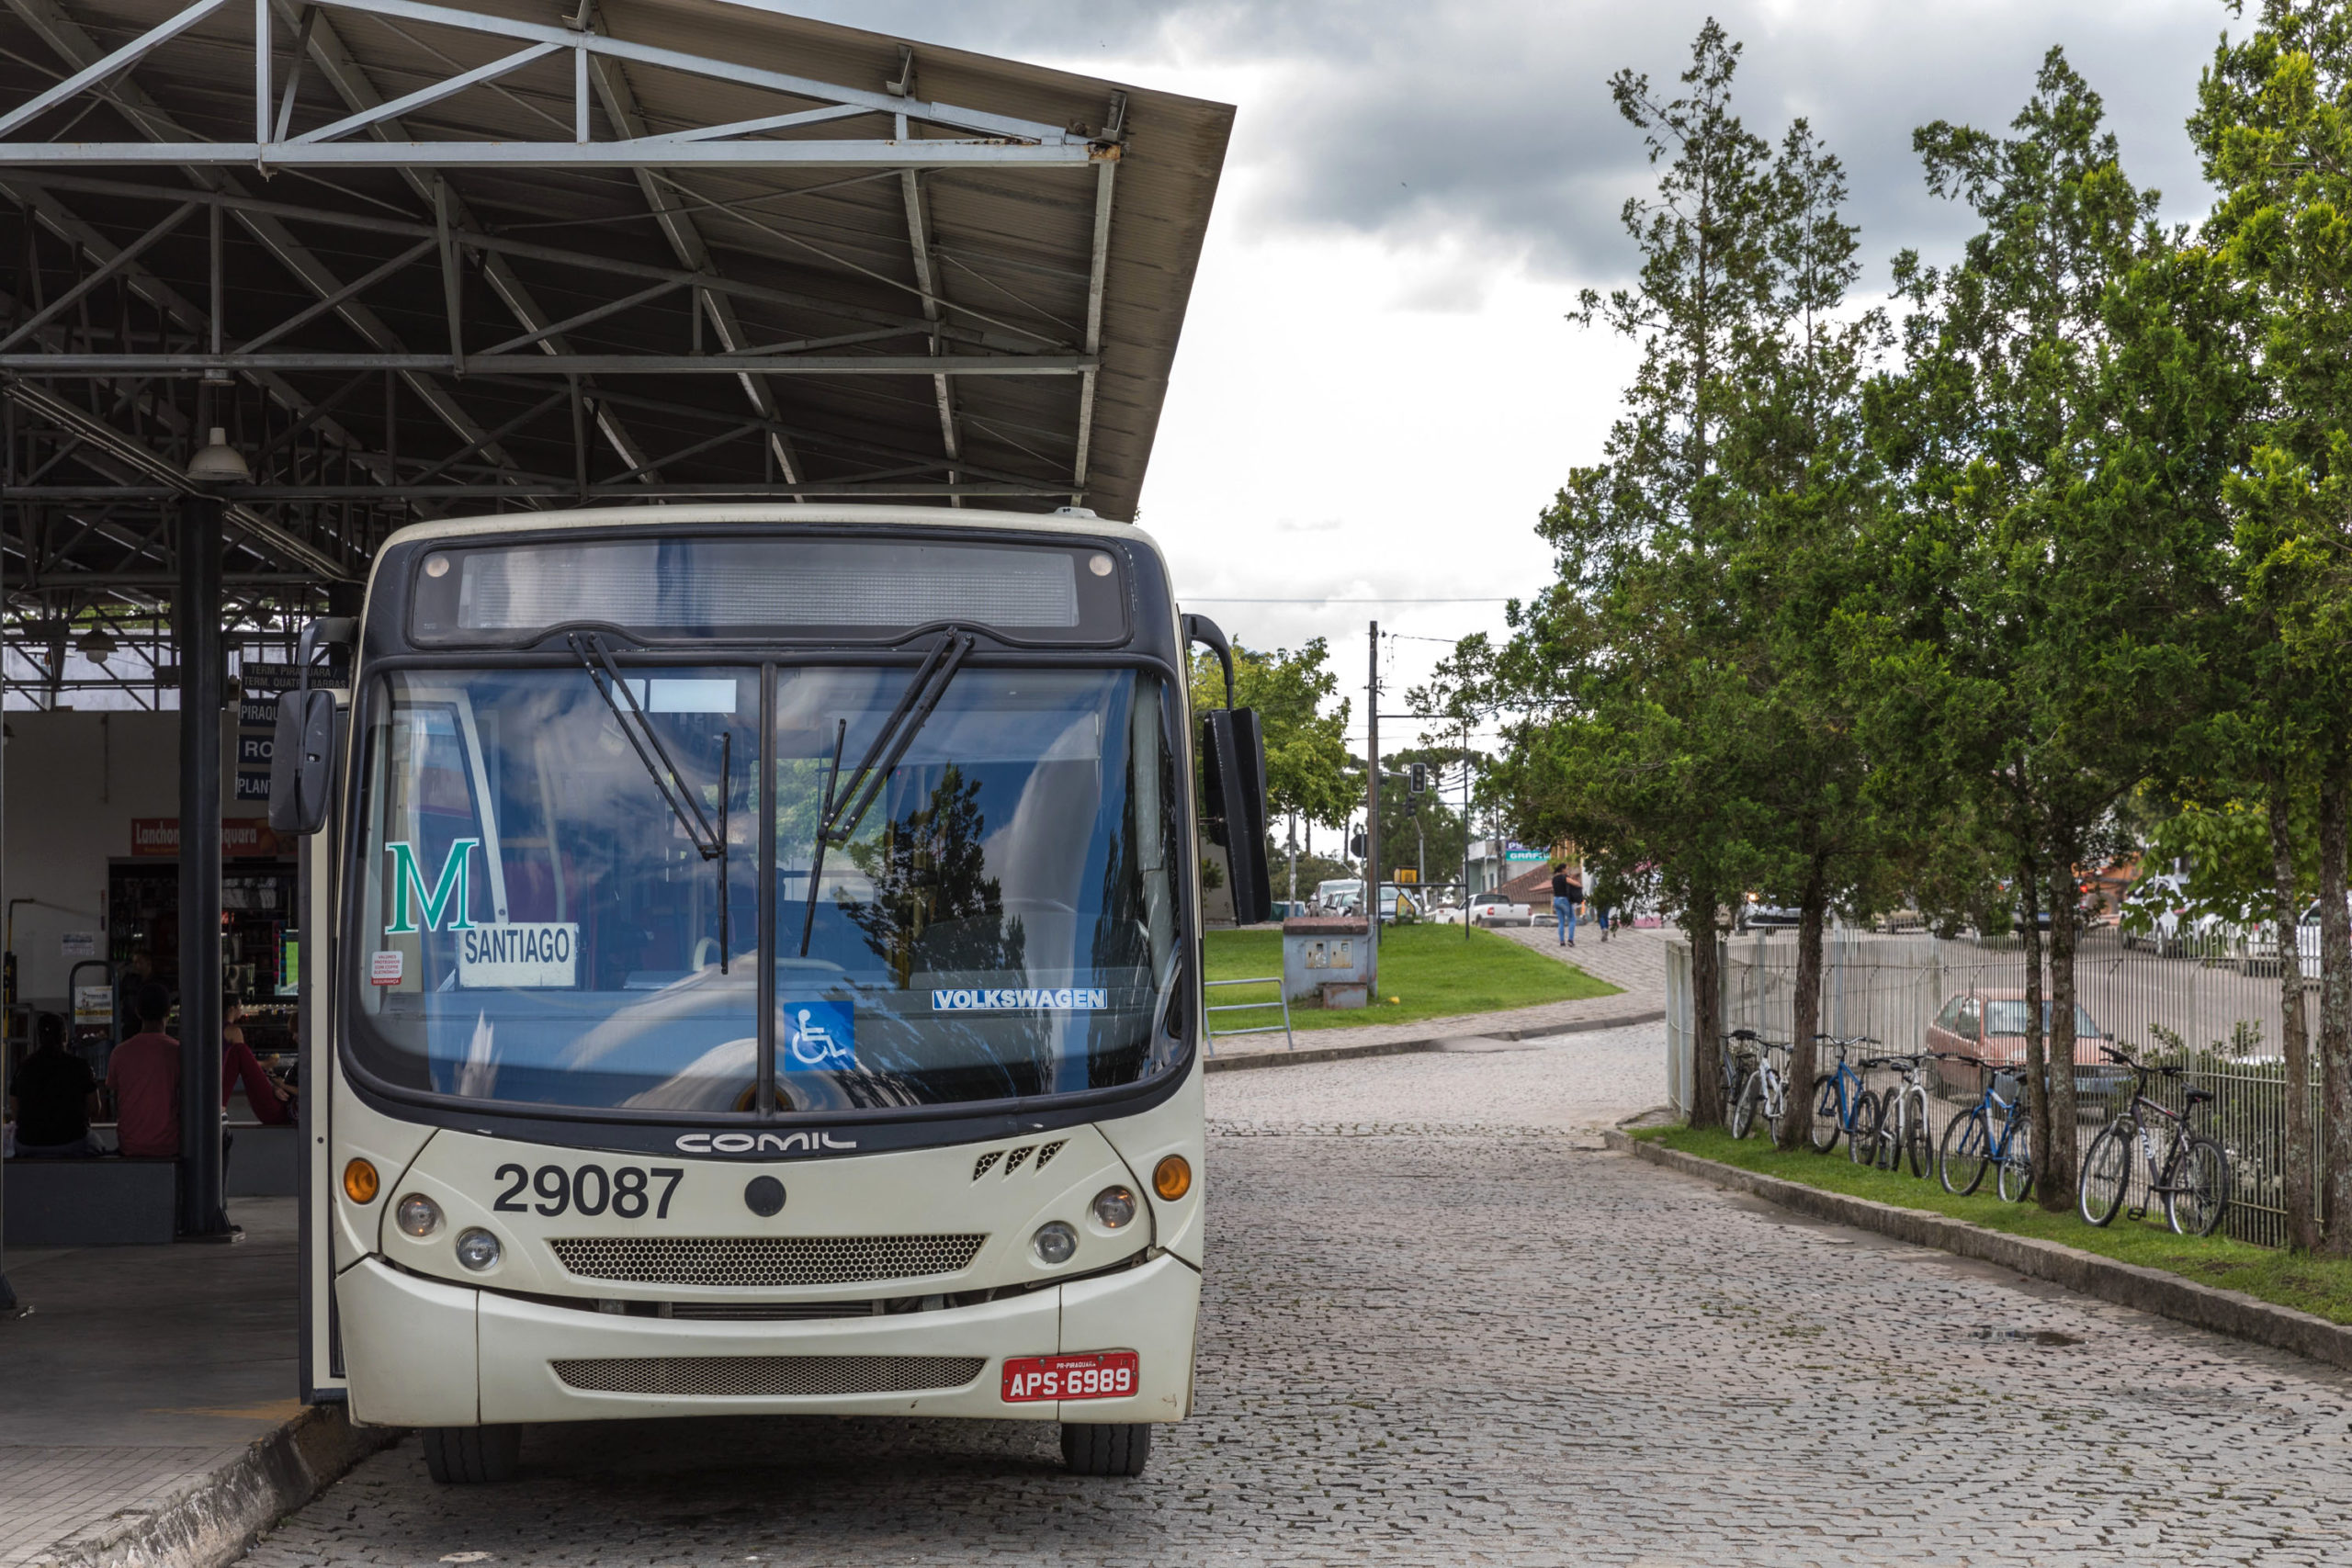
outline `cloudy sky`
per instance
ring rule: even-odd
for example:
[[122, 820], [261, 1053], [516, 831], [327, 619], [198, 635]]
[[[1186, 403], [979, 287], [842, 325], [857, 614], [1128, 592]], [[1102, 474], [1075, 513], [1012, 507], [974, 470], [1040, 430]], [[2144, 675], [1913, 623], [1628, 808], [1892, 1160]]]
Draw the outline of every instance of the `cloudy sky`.
[[2003, 127], [2024, 100], [2043, 51], [2059, 43], [2106, 100], [2132, 175], [2164, 191], [2168, 217], [2193, 220], [2207, 200], [2181, 127], [2228, 14], [2220, 0], [782, 0], [781, 7], [860, 27], [1237, 104], [1237, 130], [1144, 497], [1142, 521], [1172, 553], [1185, 599], [1252, 645], [1290, 646], [1321, 634], [1360, 699], [1369, 618], [1407, 636], [1384, 648], [1398, 712], [1403, 692], [1459, 634], [1502, 626], [1500, 599], [1541, 585], [1548, 561], [1530, 525], [1570, 467], [1596, 457], [1631, 359], [1628, 346], [1563, 321], [1578, 287], [1623, 281], [1634, 260], [1617, 211], [1648, 177], [1636, 133], [1614, 115], [1604, 83], [1624, 65], [1670, 85], [1708, 14], [1746, 44], [1736, 103], [1750, 127], [1775, 140], [1792, 116], [1806, 116], [1849, 168], [1874, 293], [1899, 247], [1949, 255], [1968, 232], [1962, 214], [1926, 195], [1909, 145], [1913, 127], [1939, 118]]

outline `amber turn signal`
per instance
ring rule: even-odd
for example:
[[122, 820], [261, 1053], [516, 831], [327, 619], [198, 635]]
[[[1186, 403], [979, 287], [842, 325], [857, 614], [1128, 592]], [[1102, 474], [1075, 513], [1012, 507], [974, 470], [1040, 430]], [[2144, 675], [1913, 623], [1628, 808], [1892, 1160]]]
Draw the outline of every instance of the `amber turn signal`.
[[374, 1166], [365, 1158], [354, 1158], [348, 1162], [343, 1174], [343, 1184], [345, 1194], [355, 1203], [365, 1205], [372, 1201], [379, 1190], [379, 1178]]
[[1156, 1193], [1164, 1201], [1174, 1201], [1182, 1197], [1188, 1192], [1192, 1184], [1192, 1174], [1189, 1163], [1181, 1156], [1172, 1154], [1163, 1157], [1155, 1168], [1153, 1184]]

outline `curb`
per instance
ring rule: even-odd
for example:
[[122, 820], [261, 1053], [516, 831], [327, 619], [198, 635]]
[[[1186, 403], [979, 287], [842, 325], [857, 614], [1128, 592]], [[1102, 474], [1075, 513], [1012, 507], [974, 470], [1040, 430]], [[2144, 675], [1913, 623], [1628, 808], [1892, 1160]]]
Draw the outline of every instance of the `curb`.
[[311, 1406], [269, 1435], [252, 1442], [239, 1456], [150, 1511], [120, 1517], [30, 1559], [26, 1568], [223, 1568], [242, 1555], [262, 1531], [311, 1499], [365, 1457], [390, 1444], [401, 1434], [399, 1428], [354, 1427], [341, 1406]]
[[2053, 1242], [1996, 1232], [1965, 1221], [1842, 1194], [1733, 1167], [1634, 1138], [1613, 1127], [1603, 1134], [1609, 1147], [1724, 1189], [1750, 1193], [1794, 1212], [1982, 1260], [2093, 1297], [2352, 1370], [2352, 1326], [2161, 1270], [2124, 1263]]
[[1450, 1040], [1475, 1037], [1513, 1042], [1645, 1024], [1663, 1021], [1663, 1009], [1506, 1030], [1479, 1030], [1473, 1027], [1458, 1028], [1444, 1033], [1403, 1040], [1279, 1051], [1258, 1051], [1239, 1056], [1207, 1056], [1204, 1070], [1213, 1072], [1307, 1064], [1434, 1051]]

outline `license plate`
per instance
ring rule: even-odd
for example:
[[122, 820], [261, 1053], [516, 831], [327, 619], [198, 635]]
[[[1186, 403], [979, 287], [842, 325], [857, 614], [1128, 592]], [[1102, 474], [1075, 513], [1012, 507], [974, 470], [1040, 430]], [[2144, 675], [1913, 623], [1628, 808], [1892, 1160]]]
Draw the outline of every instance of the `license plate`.
[[1010, 1359], [1003, 1365], [1002, 1401], [1012, 1403], [1131, 1396], [1138, 1389], [1138, 1354], [1131, 1351], [1111, 1351], [1091, 1354]]

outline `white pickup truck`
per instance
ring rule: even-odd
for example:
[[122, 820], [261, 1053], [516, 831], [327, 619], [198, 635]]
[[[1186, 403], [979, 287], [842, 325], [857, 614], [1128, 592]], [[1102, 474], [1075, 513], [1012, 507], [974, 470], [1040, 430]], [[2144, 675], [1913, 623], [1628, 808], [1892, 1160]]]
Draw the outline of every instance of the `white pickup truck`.
[[1474, 923], [1490, 925], [1512, 923], [1532, 926], [1538, 922], [1538, 912], [1529, 905], [1514, 901], [1503, 893], [1491, 891], [1473, 896], [1470, 905], [1470, 914]]

